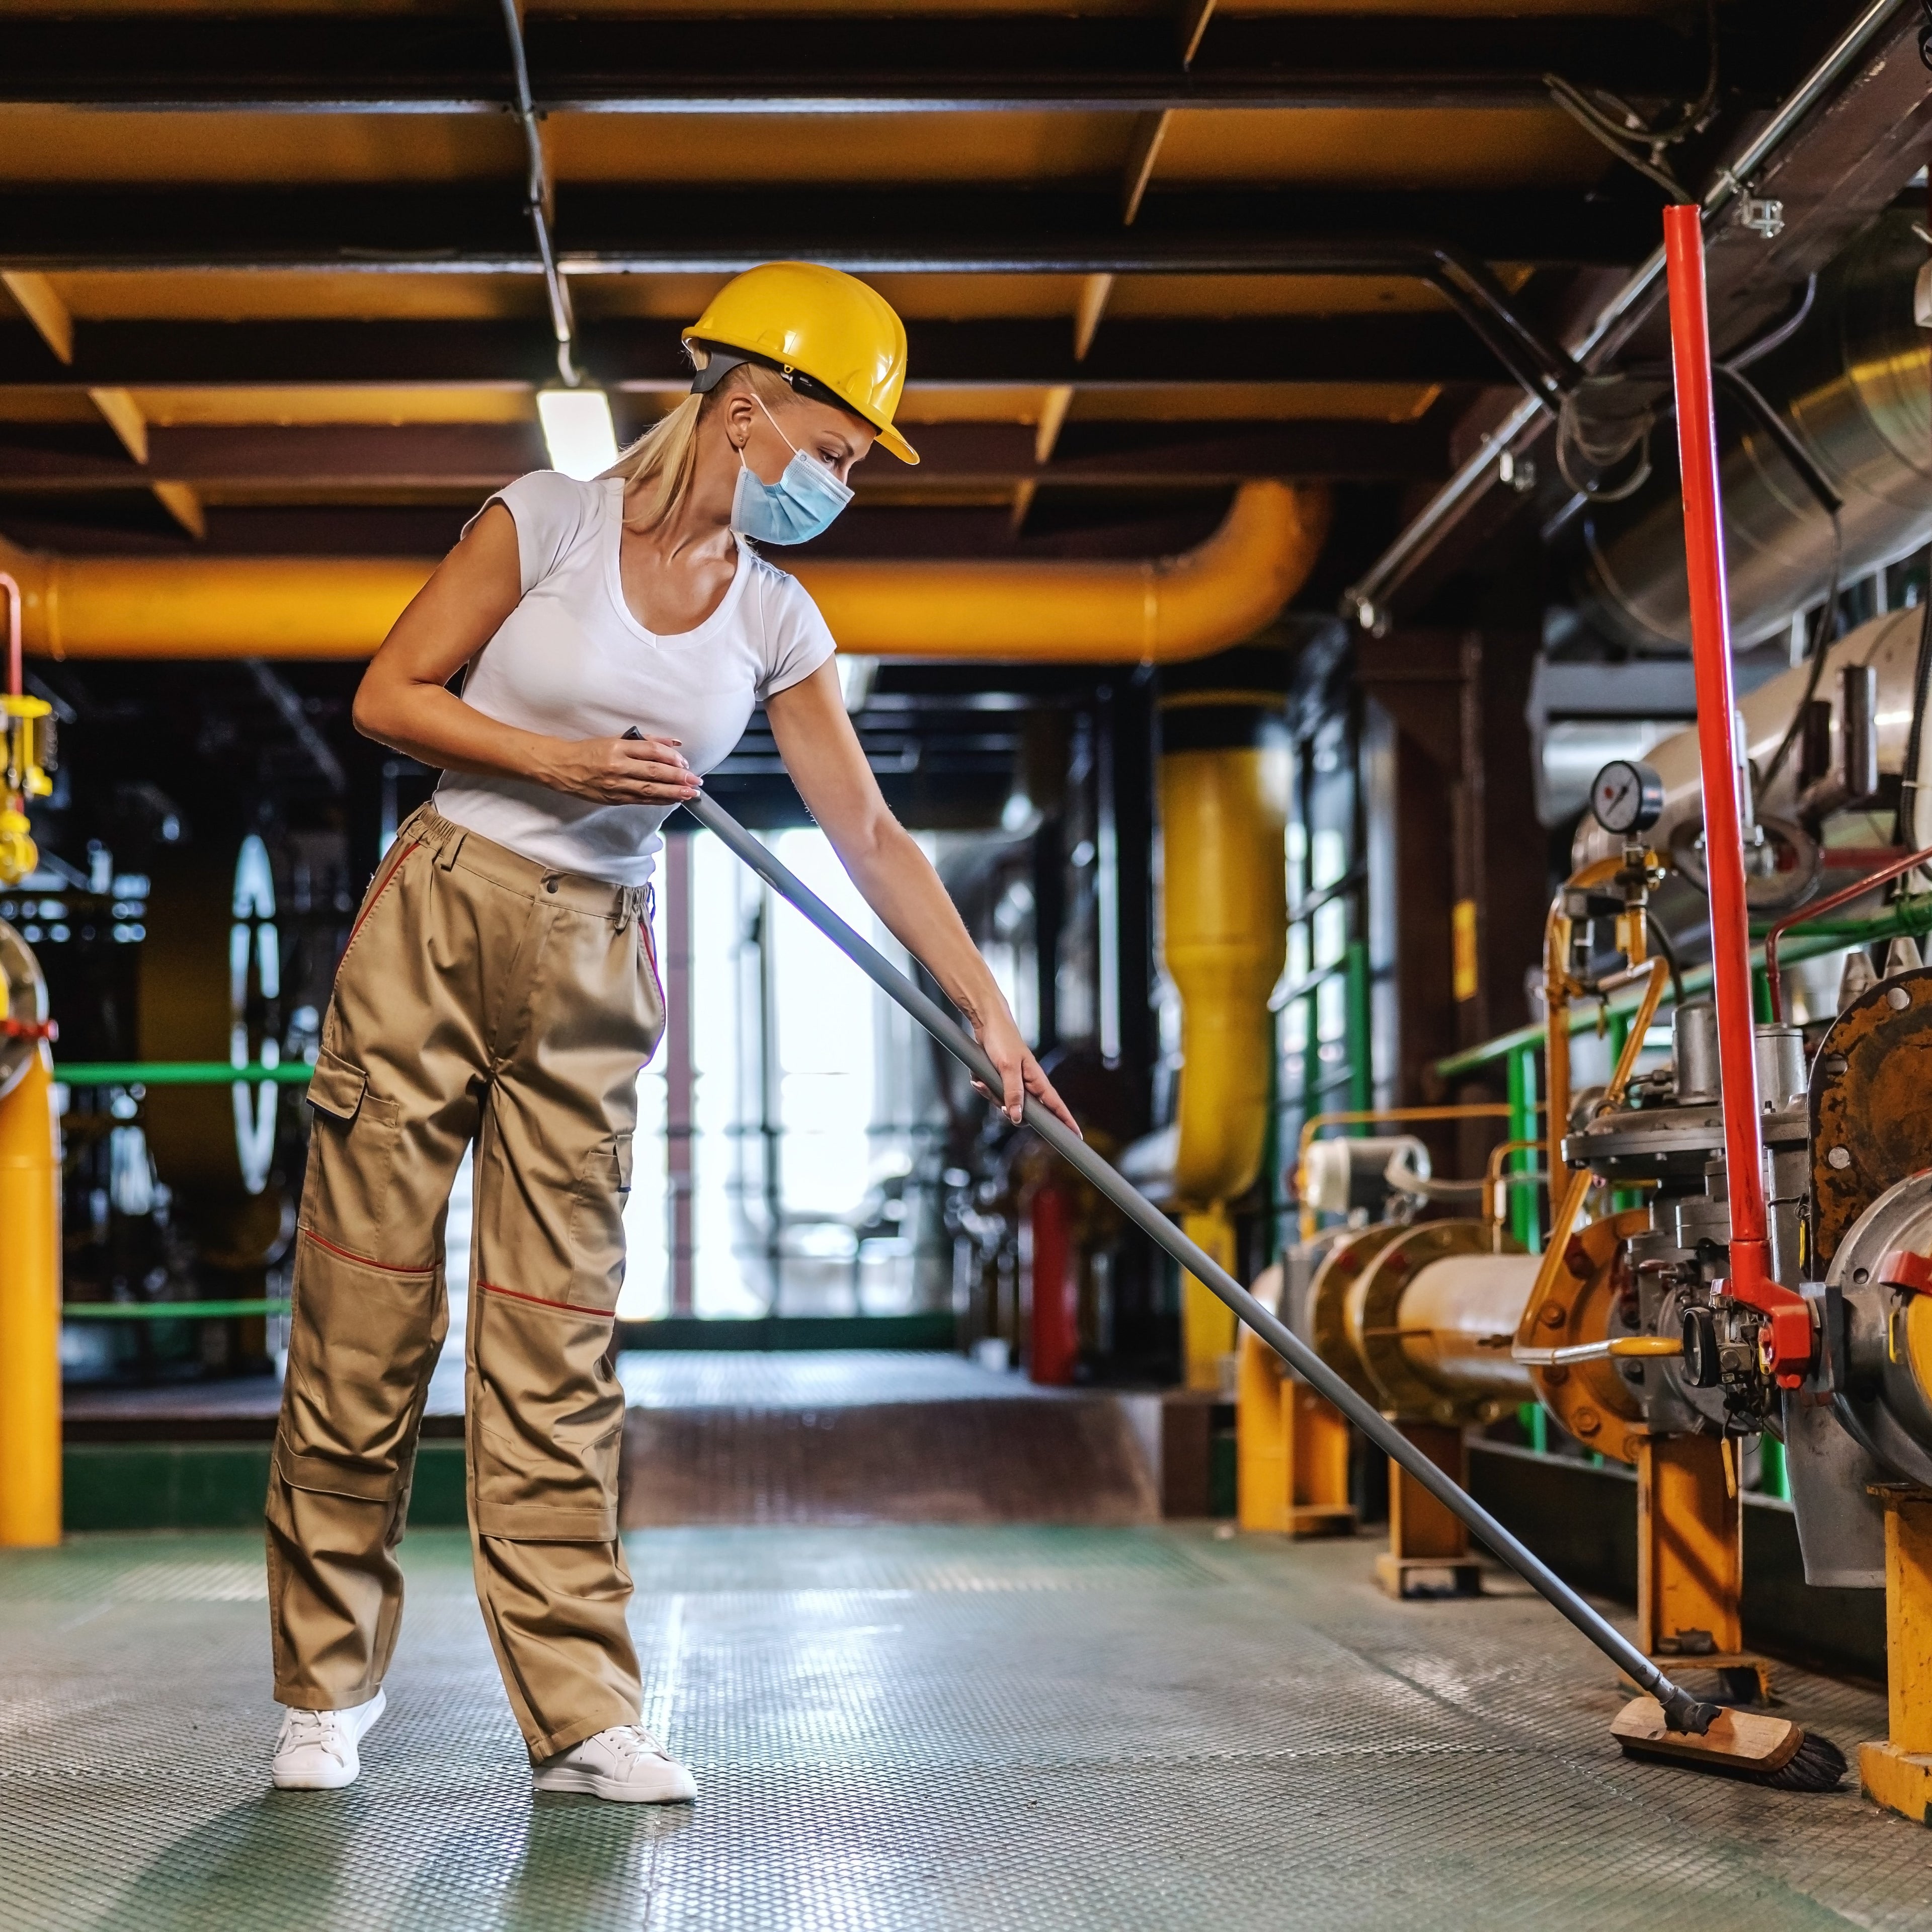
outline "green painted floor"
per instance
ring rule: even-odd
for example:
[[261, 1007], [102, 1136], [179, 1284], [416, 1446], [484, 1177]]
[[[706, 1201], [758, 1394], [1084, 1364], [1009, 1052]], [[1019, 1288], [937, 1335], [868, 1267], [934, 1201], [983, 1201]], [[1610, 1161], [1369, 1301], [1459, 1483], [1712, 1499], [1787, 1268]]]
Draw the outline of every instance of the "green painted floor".
[[[1294, 1547], [1188, 1529], [878, 1528], [655, 1530], [629, 1538], [652, 1720], [698, 1769], [700, 1804], [662, 1812], [532, 1795], [474, 1606], [460, 1534], [412, 1534], [406, 1631], [359, 1786], [340, 1794], [273, 1794], [265, 1778], [272, 1729], [259, 1540], [248, 1533], [94, 1536], [53, 1552], [0, 1556], [0, 1921], [9, 1928], [1548, 1928], [1779, 1932], [1787, 1928], [1922, 1926], [1932, 1919], [1932, 1833], [1874, 1813], [1851, 1791], [1810, 1799], [1621, 1761], [1605, 1742], [1618, 1695], [1608, 1668], [1534, 1598], [1396, 1606], [1372, 1589], [1369, 1541]], [[1880, 1700], [1791, 1674], [1787, 1708], [1847, 1746], [1882, 1730]]]

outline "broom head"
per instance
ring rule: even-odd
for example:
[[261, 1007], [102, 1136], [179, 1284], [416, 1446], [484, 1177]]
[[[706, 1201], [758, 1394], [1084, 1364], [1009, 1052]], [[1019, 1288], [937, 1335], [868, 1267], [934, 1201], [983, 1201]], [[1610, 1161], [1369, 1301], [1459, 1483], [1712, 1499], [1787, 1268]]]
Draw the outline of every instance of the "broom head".
[[1783, 1788], [1822, 1791], [1836, 1788], [1846, 1768], [1841, 1753], [1826, 1739], [1808, 1736], [1801, 1726], [1782, 1718], [1722, 1706], [1703, 1734], [1670, 1730], [1658, 1700], [1647, 1694], [1634, 1699], [1612, 1721], [1612, 1733], [1626, 1755], [1663, 1761]]

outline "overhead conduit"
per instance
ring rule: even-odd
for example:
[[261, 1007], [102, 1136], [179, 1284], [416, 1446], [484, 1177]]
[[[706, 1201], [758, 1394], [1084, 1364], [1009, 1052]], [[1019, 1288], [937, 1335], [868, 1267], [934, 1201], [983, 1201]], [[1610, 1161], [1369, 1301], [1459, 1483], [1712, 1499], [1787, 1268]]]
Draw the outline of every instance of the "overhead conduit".
[[[1120, 562], [801, 562], [795, 572], [818, 602], [843, 651], [865, 656], [1007, 661], [1176, 662], [1205, 656], [1244, 640], [1272, 619], [1307, 578], [1328, 532], [1330, 498], [1324, 487], [1259, 481], [1242, 484], [1220, 528], [1193, 550], [1170, 558]], [[22, 584], [27, 652], [55, 658], [359, 658], [372, 655], [434, 566], [426, 560], [56, 557], [0, 548], [0, 561]]]

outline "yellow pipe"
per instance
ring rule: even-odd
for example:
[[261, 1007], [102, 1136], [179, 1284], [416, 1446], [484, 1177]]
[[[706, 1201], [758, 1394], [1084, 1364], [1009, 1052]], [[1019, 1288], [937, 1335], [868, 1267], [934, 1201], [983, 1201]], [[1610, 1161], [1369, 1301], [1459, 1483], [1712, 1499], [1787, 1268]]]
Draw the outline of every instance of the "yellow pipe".
[[[1182, 1051], [1175, 1180], [1185, 1232], [1226, 1267], [1234, 1263], [1234, 1232], [1226, 1205], [1254, 1184], [1266, 1132], [1273, 1030], [1267, 1001], [1285, 964], [1286, 769], [1282, 750], [1252, 746], [1168, 752], [1160, 760], [1160, 798], [1162, 842], [1162, 955], [1182, 1000]], [[1216, 1388], [1236, 1339], [1233, 1316], [1202, 1284], [1185, 1278], [1182, 1330], [1189, 1387]], [[1230, 705], [1263, 711], [1252, 698], [1230, 694]]]
[[[1087, 562], [801, 561], [795, 572], [818, 601], [842, 650], [867, 656], [1059, 662], [1177, 662], [1206, 655], [1245, 639], [1274, 617], [1306, 580], [1328, 532], [1330, 498], [1323, 488], [1253, 481], [1241, 486], [1220, 529], [1192, 550], [1164, 560]], [[0, 548], [0, 561], [21, 579], [28, 652], [52, 658], [357, 658], [371, 656], [434, 566], [431, 560], [52, 557]]]
[[58, 1123], [53, 1111], [52, 1059], [44, 1043], [38, 1046], [23, 1076], [0, 1104], [0, 1546], [45, 1546], [59, 1543], [62, 1516], [62, 1420], [58, 1351], [60, 1282]]
[[866, 655], [1070, 662], [1180, 662], [1242, 642], [1273, 619], [1306, 579], [1327, 536], [1330, 501], [1324, 488], [1258, 481], [1242, 486], [1220, 528], [1194, 550], [1168, 559], [1106, 562], [802, 562], [796, 572], [818, 602], [842, 649]]
[[1506, 1140], [1492, 1147], [1485, 1168], [1484, 1214], [1491, 1222], [1496, 1251], [1500, 1252], [1502, 1236], [1509, 1219], [1510, 1190], [1513, 1186], [1540, 1186], [1546, 1184], [1548, 1176], [1541, 1173], [1516, 1172], [1505, 1177], [1502, 1167], [1506, 1160], [1519, 1153], [1543, 1150], [1544, 1144], [1540, 1137], [1532, 1139]]

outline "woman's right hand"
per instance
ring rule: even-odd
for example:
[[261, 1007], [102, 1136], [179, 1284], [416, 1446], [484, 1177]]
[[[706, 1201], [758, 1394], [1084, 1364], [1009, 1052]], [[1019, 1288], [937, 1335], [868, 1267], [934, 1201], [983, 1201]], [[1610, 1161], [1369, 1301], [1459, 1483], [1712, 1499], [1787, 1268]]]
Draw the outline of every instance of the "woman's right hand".
[[551, 740], [536, 777], [549, 788], [607, 804], [680, 803], [697, 794], [701, 782], [686, 761], [677, 740], [651, 737], [611, 737], [575, 740]]

